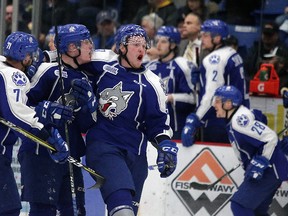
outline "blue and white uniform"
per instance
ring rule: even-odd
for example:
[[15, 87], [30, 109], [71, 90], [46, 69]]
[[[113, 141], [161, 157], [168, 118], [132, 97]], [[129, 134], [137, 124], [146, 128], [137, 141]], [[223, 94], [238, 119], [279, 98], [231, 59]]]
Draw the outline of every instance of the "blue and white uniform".
[[164, 90], [164, 85], [159, 77], [151, 71], [143, 66], [139, 69], [125, 68], [119, 64], [117, 55], [111, 51], [104, 51], [96, 50], [92, 62], [81, 66], [86, 70], [94, 74], [94, 81], [97, 89], [96, 93], [99, 103], [99, 109], [97, 113], [97, 122], [88, 132], [86, 138], [87, 146], [86, 159], [89, 166], [104, 176], [106, 180], [101, 190], [104, 201], [114, 192], [123, 189], [129, 189], [134, 196], [132, 201], [139, 203], [140, 198], [144, 182], [147, 176], [147, 164], [146, 153], [147, 141], [160, 142], [162, 137], [168, 137], [168, 140], [172, 135], [169, 116], [166, 107], [166, 101], [167, 97]]
[[204, 141], [221, 142], [228, 142], [227, 135], [225, 131], [225, 123], [223, 119], [216, 119], [215, 111], [211, 105], [212, 98], [217, 88], [224, 85], [231, 85], [237, 87], [243, 95], [243, 105], [249, 107], [249, 96], [244, 74], [243, 61], [240, 55], [232, 48], [227, 46], [223, 46], [215, 50], [206, 56], [200, 66], [200, 81], [199, 104], [196, 111], [196, 115], [199, 117], [200, 121], [205, 122], [204, 131]]
[[164, 62], [156, 60], [150, 62], [145, 66], [156, 74], [161, 78], [165, 86], [166, 90], [168, 94], [172, 94], [173, 98], [173, 103], [167, 103], [167, 107], [170, 115], [171, 123], [170, 125], [173, 130], [173, 139], [181, 139], [181, 133], [184, 126], [187, 115], [194, 111], [196, 102], [196, 96], [193, 90], [194, 86], [191, 81], [191, 75], [194, 70], [199, 70], [192, 63], [188, 62], [185, 58], [181, 57], [177, 57], [169, 62]]
[[[41, 203], [52, 206], [67, 205], [72, 203], [71, 198], [69, 167], [69, 163], [61, 164], [55, 163], [50, 157], [47, 149], [37, 144], [30, 141], [25, 141], [21, 146], [19, 152], [19, 159], [21, 166], [22, 183], [24, 187], [22, 194], [22, 200], [32, 203]], [[64, 90], [65, 100], [67, 105], [73, 105], [74, 103], [70, 94], [71, 90], [71, 82], [75, 79], [88, 79], [84, 73], [67, 66], [61, 66], [63, 82], [63, 86], [61, 86], [58, 63], [42, 63], [38, 69], [36, 74], [31, 78], [31, 88], [27, 95], [31, 106], [37, 106], [38, 103], [45, 100], [62, 103], [62, 87]], [[79, 108], [74, 111], [75, 118], [71, 123], [67, 124], [67, 128], [69, 137], [69, 145], [70, 155], [78, 160], [85, 155], [86, 146], [82, 136], [95, 121], [91, 115]], [[84, 213], [84, 186], [81, 168], [73, 166], [77, 203], [78, 209]], [[66, 140], [65, 125], [57, 128], [62, 137]], [[39, 181], [50, 182], [46, 184], [39, 184]]]
[[243, 182], [239, 187], [237, 192], [232, 197], [231, 201], [235, 202], [248, 209], [253, 209], [255, 214], [266, 215], [270, 204], [276, 191], [283, 181], [288, 180], [288, 163], [286, 158], [280, 147], [277, 134], [266, 125], [256, 119], [253, 113], [246, 107], [242, 105], [238, 109], [234, 114], [227, 126], [227, 131], [229, 134], [229, 139], [232, 146], [238, 159], [245, 171], [252, 160], [254, 156], [262, 156], [269, 160], [270, 166], [264, 170], [263, 176], [259, 181], [255, 181], [245, 178]]
[[[39, 119], [34, 117], [36, 113], [26, 105], [27, 98], [26, 94], [30, 87], [30, 82], [26, 75], [21, 71], [12, 67], [4, 62], [0, 62], [0, 101], [1, 99], [0, 108], [0, 116], [6, 120], [46, 140], [48, 134], [43, 134], [41, 130], [44, 126], [36, 120]], [[0, 215], [4, 212], [14, 209], [21, 209], [20, 199], [13, 172], [11, 167], [13, 146], [19, 137], [26, 139], [23, 135], [17, 133], [0, 123], [0, 138], [1, 142], [0, 149], [1, 152], [0, 157], [0, 167], [1, 171], [0, 184]]]

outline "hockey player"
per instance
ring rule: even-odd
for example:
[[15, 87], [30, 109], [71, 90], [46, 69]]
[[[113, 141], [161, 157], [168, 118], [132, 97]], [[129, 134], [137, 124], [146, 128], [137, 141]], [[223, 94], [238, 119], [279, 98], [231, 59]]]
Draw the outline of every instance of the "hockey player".
[[[49, 126], [54, 125], [65, 139], [69, 139], [70, 155], [79, 160], [85, 153], [85, 144], [81, 133], [85, 133], [91, 125], [95, 123], [97, 102], [91, 86], [85, 73], [78, 69], [79, 65], [91, 61], [93, 47], [90, 37], [90, 33], [84, 25], [72, 24], [61, 26], [58, 35], [59, 42], [55, 41], [55, 43], [61, 56], [61, 66], [62, 78], [60, 75], [58, 63], [42, 63], [31, 80], [31, 88], [28, 94], [29, 104], [34, 106], [40, 121]], [[55, 164], [47, 155], [43, 148], [37, 145], [31, 147], [31, 143], [27, 142], [23, 142], [19, 155], [19, 159], [21, 166], [21, 177], [23, 186], [22, 195], [22, 200], [30, 203], [30, 216], [40, 215], [45, 216], [56, 215], [56, 209], [60, 212], [61, 216], [74, 216], [73, 207], [71, 199], [70, 176], [68, 164]], [[73, 167], [73, 171], [78, 215], [85, 215], [84, 189], [83, 178], [81, 169], [77, 167]], [[57, 110], [61, 103], [74, 108], [73, 117], [65, 128], [65, 113], [53, 113]], [[68, 138], [65, 136], [68, 131]]]
[[243, 104], [249, 107], [248, 88], [247, 90], [244, 74], [243, 61], [239, 54], [231, 47], [225, 45], [225, 40], [228, 35], [228, 27], [222, 20], [206, 20], [201, 27], [202, 50], [209, 50], [210, 52], [203, 60], [200, 66], [200, 88], [199, 97], [200, 101], [195, 113], [189, 114], [186, 119], [186, 123], [182, 131], [181, 139], [184, 146], [189, 147], [195, 142], [195, 135], [198, 129], [204, 126], [203, 131], [203, 141], [216, 142], [222, 142], [226, 143], [229, 142], [223, 119], [217, 119], [215, 115], [215, 111], [211, 106], [211, 100], [214, 93], [217, 88], [223, 85], [232, 85], [238, 88], [241, 92], [243, 96]]
[[158, 169], [162, 178], [166, 178], [172, 174], [176, 168], [177, 160], [177, 153], [178, 149], [175, 142], [171, 141], [172, 131], [169, 125], [169, 115], [166, 110], [166, 103], [167, 97], [164, 91], [164, 86], [159, 77], [142, 65], [143, 58], [149, 45], [149, 42], [145, 31], [142, 27], [133, 24], [129, 24], [121, 27], [117, 32], [115, 37], [116, 49], [119, 56], [111, 51], [95, 51], [95, 58], [92, 62], [84, 65], [86, 70], [94, 74], [97, 85], [97, 99], [99, 96], [99, 112], [97, 112], [97, 122], [88, 132], [86, 138], [87, 145], [86, 158], [87, 165], [104, 176], [106, 180], [104, 184], [100, 189], [104, 201], [107, 205], [108, 213], [111, 216], [133, 216], [137, 215], [138, 207], [142, 191], [143, 185], [148, 173], [146, 153], [147, 142], [150, 141], [155, 144], [158, 151], [158, 155], [157, 159]]
[[156, 45], [159, 55], [159, 59], [154, 61], [149, 62], [146, 66], [147, 67], [161, 78], [165, 86], [166, 90], [168, 94], [168, 98], [166, 102], [170, 116], [171, 121], [170, 125], [173, 130], [173, 139], [181, 140], [181, 133], [184, 126], [187, 115], [195, 110], [196, 99], [195, 95], [193, 91], [194, 87], [191, 81], [191, 76], [194, 71], [198, 70], [196, 66], [182, 57], [177, 56], [178, 54], [178, 46], [180, 42], [181, 38], [180, 33], [176, 27], [170, 26], [163, 26], [158, 29], [156, 36]]
[[[35, 115], [35, 111], [26, 105], [27, 98], [26, 94], [30, 87], [30, 83], [28, 78], [25, 74], [33, 59], [37, 59], [38, 55], [37, 51], [38, 43], [33, 35], [22, 32], [13, 32], [5, 40], [3, 48], [3, 54], [5, 57], [0, 63], [0, 85], [1, 91], [0, 116], [6, 120], [11, 122], [20, 127], [32, 133], [43, 140], [46, 140], [58, 150], [58, 152], [54, 154], [49, 151], [52, 158], [59, 162], [65, 162], [69, 154], [67, 146], [59, 134], [57, 129], [51, 128], [51, 136], [49, 133]], [[0, 138], [1, 142], [0, 149], [0, 168], [1, 172], [0, 183], [0, 216], [17, 216], [20, 214], [21, 204], [13, 172], [11, 166], [13, 146], [19, 136], [24, 141], [28, 139], [22, 135], [12, 131], [7, 127], [1, 124], [0, 125]], [[45, 150], [49, 156], [47, 148]]]
[[281, 143], [278, 139], [277, 134], [266, 125], [259, 121], [252, 111], [242, 105], [243, 95], [236, 87], [224, 85], [220, 87], [215, 91], [212, 104], [216, 111], [217, 118], [221, 118], [225, 120], [227, 124], [227, 131], [229, 135], [229, 139], [238, 159], [241, 163], [245, 171], [244, 179], [237, 191], [231, 198], [231, 208], [234, 216], [241, 216], [268, 215], [269, 205], [271, 204], [273, 197], [283, 181], [287, 181], [287, 160], [281, 149]]

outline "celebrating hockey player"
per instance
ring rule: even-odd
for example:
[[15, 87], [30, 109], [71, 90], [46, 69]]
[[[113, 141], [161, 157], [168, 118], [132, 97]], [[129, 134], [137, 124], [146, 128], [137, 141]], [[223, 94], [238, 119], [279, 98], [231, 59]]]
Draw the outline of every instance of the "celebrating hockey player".
[[[69, 155], [69, 152], [66, 144], [58, 132], [58, 130], [53, 128], [48, 132], [36, 116], [35, 111], [26, 105], [27, 98], [26, 94], [29, 90], [30, 86], [29, 80], [25, 73], [34, 60], [38, 59], [38, 43], [35, 37], [30, 34], [22, 32], [13, 32], [5, 40], [3, 49], [4, 61], [0, 63], [0, 83], [1, 93], [0, 114], [1, 118], [11, 122], [16, 125], [42, 139], [42, 140], [46, 140], [57, 149], [57, 153], [52, 153], [46, 149], [45, 150], [49, 158], [49, 154], [56, 161], [64, 163]], [[21, 207], [18, 191], [11, 166], [12, 156], [12, 149], [19, 135], [23, 141], [29, 139], [20, 134], [12, 132], [10, 128], [1, 124], [0, 125], [0, 135], [1, 143], [0, 148], [1, 152], [0, 157], [0, 168], [1, 172], [0, 183], [0, 215], [11, 216], [19, 216]], [[32, 143], [32, 147], [36, 143]], [[43, 169], [41, 165], [39, 169]], [[40, 176], [40, 173], [35, 174]]]
[[[76, 24], [68, 24], [61, 27], [55, 40], [55, 44], [60, 54], [61, 60], [60, 65], [62, 76], [60, 74], [58, 63], [42, 63], [31, 80], [31, 88], [28, 94], [29, 104], [36, 107], [35, 109], [38, 117], [45, 125], [57, 127], [62, 137], [69, 140], [70, 154], [79, 161], [81, 157], [85, 155], [85, 144], [82, 135], [95, 123], [96, 117], [97, 102], [91, 86], [85, 73], [78, 69], [79, 65], [90, 62], [93, 49], [89, 31], [84, 25]], [[81, 168], [74, 166], [69, 170], [68, 164], [55, 164], [47, 155], [47, 151], [40, 146], [32, 144], [24, 141], [20, 149], [19, 158], [21, 166], [21, 174], [23, 187], [22, 194], [22, 200], [30, 203], [30, 216], [41, 215], [45, 216], [56, 215], [56, 209], [64, 216], [85, 215], [84, 185]], [[71, 199], [73, 190], [73, 184], [75, 192], [76, 201]], [[69, 109], [73, 108], [73, 118], [66, 118], [70, 115]], [[63, 107], [63, 103], [68, 106]], [[65, 125], [66, 121], [70, 124]], [[71, 177], [73, 181], [71, 186]]]
[[92, 58], [92, 62], [85, 65], [85, 70], [94, 73], [97, 92], [96, 96], [99, 97], [99, 112], [97, 112], [97, 123], [88, 132], [86, 138], [87, 146], [86, 159], [87, 165], [105, 177], [106, 181], [100, 190], [110, 216], [133, 216], [137, 215], [138, 207], [142, 191], [143, 185], [148, 173], [148, 168], [146, 154], [147, 141], [151, 141], [154, 144], [158, 151], [157, 163], [161, 178], [165, 178], [171, 175], [176, 168], [177, 160], [177, 153], [178, 149], [175, 142], [171, 141], [172, 131], [169, 125], [169, 114], [167, 113], [166, 106], [167, 95], [165, 93], [164, 86], [159, 77], [142, 65], [142, 61], [147, 49], [150, 45], [145, 31], [142, 27], [133, 24], [129, 24], [121, 27], [117, 32], [115, 39], [117, 55], [111, 51], [95, 51], [95, 59]]
[[218, 88], [215, 92], [212, 103], [216, 111], [216, 116], [225, 120], [227, 124], [227, 130], [230, 142], [235, 152], [245, 171], [244, 179], [237, 191], [231, 198], [231, 208], [234, 216], [241, 216], [268, 215], [269, 207], [276, 192], [282, 182], [288, 179], [287, 174], [288, 162], [281, 148], [283, 143], [279, 141], [276, 133], [265, 124], [258, 120], [254, 113], [246, 107], [242, 105], [243, 95], [236, 87], [224, 85]]
[[228, 28], [225, 22], [218, 20], [210, 20], [206, 20], [201, 27], [202, 50], [209, 50], [210, 52], [203, 60], [202, 64], [200, 66], [200, 88], [199, 97], [200, 101], [195, 113], [189, 114], [186, 119], [186, 123], [182, 131], [181, 139], [184, 146], [189, 147], [195, 142], [195, 135], [200, 127], [203, 127], [203, 141], [212, 142], [229, 142], [223, 119], [217, 119], [215, 115], [215, 111], [211, 106], [211, 100], [214, 93], [217, 88], [223, 85], [232, 85], [236, 87], [241, 91], [243, 98], [242, 103], [248, 107], [249, 107], [249, 97], [244, 74], [243, 61], [239, 54], [231, 47], [225, 45], [225, 40], [228, 35]]

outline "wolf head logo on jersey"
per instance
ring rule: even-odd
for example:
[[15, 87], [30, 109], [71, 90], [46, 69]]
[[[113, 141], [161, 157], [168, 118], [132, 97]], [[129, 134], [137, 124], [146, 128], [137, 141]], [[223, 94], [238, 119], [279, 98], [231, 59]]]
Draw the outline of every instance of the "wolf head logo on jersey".
[[103, 90], [100, 94], [99, 103], [99, 108], [101, 113], [106, 117], [107, 117], [112, 120], [123, 111], [127, 108], [127, 105], [134, 92], [128, 91], [122, 91], [122, 82], [120, 82], [112, 88], [107, 88]]
[[249, 119], [246, 115], [242, 114], [242, 115], [237, 117], [237, 124], [242, 127], [244, 127], [248, 125], [249, 121]]

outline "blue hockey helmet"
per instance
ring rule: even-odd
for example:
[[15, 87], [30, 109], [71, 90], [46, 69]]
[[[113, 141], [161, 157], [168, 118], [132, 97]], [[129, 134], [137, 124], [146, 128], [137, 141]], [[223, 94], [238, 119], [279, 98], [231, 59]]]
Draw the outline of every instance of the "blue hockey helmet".
[[65, 25], [60, 27], [58, 33], [58, 41], [57, 43], [57, 39], [55, 36], [54, 42], [56, 46], [60, 46], [56, 48], [59, 50], [59, 53], [64, 53], [68, 51], [68, 47], [71, 43], [77, 45], [75, 46], [80, 47], [81, 45], [81, 41], [86, 40], [86, 39], [91, 40], [90, 36], [90, 32], [87, 28], [87, 27], [81, 24], [67, 24]]
[[226, 23], [220, 20], [214, 19], [208, 19], [210, 20], [206, 20], [201, 26], [201, 31], [204, 32], [209, 32], [213, 38], [218, 35], [220, 35], [221, 36], [223, 40], [227, 38], [229, 34], [229, 32], [228, 27]]
[[127, 45], [128, 39], [133, 36], [140, 36], [144, 38], [146, 42], [146, 47], [147, 49], [150, 48], [149, 38], [148, 37], [146, 32], [141, 26], [134, 24], [128, 24], [120, 27], [116, 33], [114, 40], [115, 42], [116, 48], [116, 52], [119, 52], [120, 44]]
[[181, 40], [181, 36], [179, 31], [176, 27], [172, 26], [163, 26], [159, 28], [157, 32], [156, 36], [161, 36], [169, 38], [169, 41], [174, 43], [179, 44]]
[[28, 53], [33, 59], [34, 55], [37, 53], [38, 46], [38, 42], [34, 36], [30, 34], [24, 32], [18, 31], [16, 31], [7, 36], [3, 46], [3, 54], [5, 57], [9, 57], [15, 60], [20, 61], [24, 60]]
[[224, 103], [229, 100], [231, 101], [233, 106], [236, 107], [240, 106], [242, 103], [242, 95], [241, 93], [236, 87], [232, 86], [225, 85], [216, 89], [215, 93], [214, 94], [214, 98], [217, 97], [221, 99], [222, 103]]

